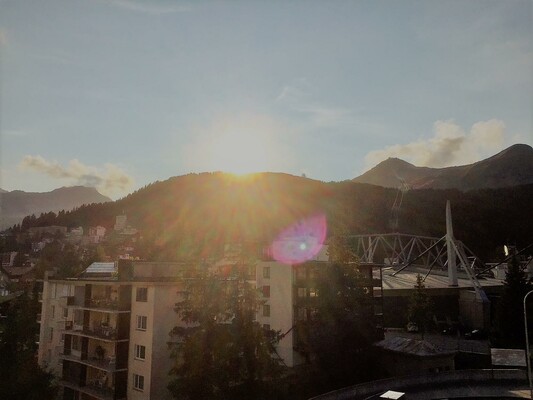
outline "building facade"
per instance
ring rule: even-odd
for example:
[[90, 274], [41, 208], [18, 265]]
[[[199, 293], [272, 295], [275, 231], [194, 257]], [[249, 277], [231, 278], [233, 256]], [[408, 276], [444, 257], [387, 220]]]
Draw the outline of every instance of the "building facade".
[[[62, 280], [45, 277], [43, 289], [39, 353], [39, 364], [60, 378], [64, 399], [171, 399], [167, 388], [170, 378], [168, 374], [173, 366], [168, 345], [171, 330], [182, 323], [174, 310], [176, 302], [180, 301], [185, 285], [184, 275], [188, 269], [185, 264], [120, 260], [116, 263], [94, 263], [78, 278]], [[287, 265], [264, 256], [251, 267], [250, 280], [261, 293], [262, 304], [256, 316], [257, 320], [263, 327], [281, 332], [283, 336], [277, 347], [278, 356], [288, 368], [306, 362], [306, 355], [298, 346], [297, 332], [294, 328], [297, 322], [309, 317], [316, 292], [313, 276], [328, 263], [325, 249], [312, 259], [300, 265]], [[374, 308], [375, 300], [380, 300], [381, 281], [372, 276], [373, 269], [365, 268], [368, 278], [364, 280], [372, 307], [371, 316], [379, 319], [379, 307]], [[219, 263], [221, 269], [228, 263]]]

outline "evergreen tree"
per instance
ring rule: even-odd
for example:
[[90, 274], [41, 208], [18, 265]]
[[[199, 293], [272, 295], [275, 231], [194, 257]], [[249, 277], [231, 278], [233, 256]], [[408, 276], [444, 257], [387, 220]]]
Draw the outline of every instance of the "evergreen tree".
[[507, 348], [524, 348], [525, 344], [524, 329], [523, 306], [523, 301], [524, 297], [531, 288], [525, 273], [521, 268], [517, 257], [513, 257], [508, 267], [504, 284], [504, 292], [498, 305], [495, 322], [491, 334], [491, 341], [493, 346]]
[[374, 379], [381, 372], [374, 363], [371, 344], [380, 338], [374, 320], [373, 299], [367, 291], [365, 277], [360, 273], [355, 250], [347, 237], [337, 236], [330, 240], [328, 251], [333, 264], [316, 266], [310, 264], [301, 266], [313, 269], [314, 281], [314, 296], [306, 299], [307, 317], [296, 324], [298, 340], [307, 356], [312, 368], [312, 382], [315, 392], [321, 392], [356, 383]]
[[24, 400], [51, 399], [55, 397], [56, 389], [52, 383], [53, 376], [40, 368], [37, 363], [36, 356], [36, 337], [38, 333], [38, 326], [35, 321], [39, 305], [35, 296], [30, 297], [26, 291], [10, 302], [0, 338], [0, 398], [4, 400]]
[[433, 311], [433, 303], [426, 291], [422, 276], [417, 273], [417, 281], [415, 285], [415, 289], [412, 294], [409, 300], [408, 313], [408, 322], [416, 324], [416, 325], [423, 338], [424, 334], [428, 329], [432, 319]]
[[245, 272], [242, 268], [238, 268], [226, 278], [206, 273], [197, 273], [188, 283], [183, 300], [176, 304], [176, 311], [186, 326], [174, 328], [171, 334], [176, 343], [172, 347], [172, 356], [177, 362], [170, 373], [176, 377], [168, 388], [176, 399], [246, 398], [271, 398], [273, 388], [267, 383], [280, 376], [282, 369], [274, 347], [280, 339], [280, 333], [264, 329], [254, 318], [261, 304], [257, 291], [247, 279]]

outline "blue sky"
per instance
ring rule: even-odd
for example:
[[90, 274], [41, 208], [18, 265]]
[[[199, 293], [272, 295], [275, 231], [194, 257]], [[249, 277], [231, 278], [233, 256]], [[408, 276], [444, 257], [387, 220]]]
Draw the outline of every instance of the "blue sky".
[[466, 164], [489, 156], [515, 143], [533, 144], [533, 7], [531, 0], [489, 1], [433, 0], [413, 1], [203, 1], [191, 2], [124, 0], [0, 0], [0, 107], [1, 187], [7, 190], [45, 191], [76, 184], [92, 185], [115, 199], [151, 182], [191, 172], [226, 170], [233, 172], [281, 171], [327, 181], [351, 179], [387, 157], [399, 157], [415, 164], [437, 167]]

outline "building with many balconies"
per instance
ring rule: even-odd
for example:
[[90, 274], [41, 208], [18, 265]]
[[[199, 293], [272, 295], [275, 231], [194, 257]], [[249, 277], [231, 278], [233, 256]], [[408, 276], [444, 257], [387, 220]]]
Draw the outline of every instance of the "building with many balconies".
[[[185, 264], [120, 260], [115, 263], [94, 263], [78, 277], [69, 279], [56, 279], [46, 276], [43, 287], [39, 355], [39, 364], [56, 375], [63, 389], [63, 399], [171, 399], [167, 388], [170, 378], [168, 374], [173, 365], [168, 345], [172, 328], [182, 323], [174, 310], [185, 288], [185, 273], [191, 269]], [[286, 366], [292, 367], [306, 361], [306, 356], [299, 347], [295, 324], [311, 315], [316, 288], [315, 279], [319, 270], [327, 265], [327, 253], [324, 249], [311, 260], [297, 265], [289, 265], [274, 260], [264, 253], [251, 269], [250, 279], [261, 292], [263, 303], [255, 318], [266, 328], [282, 331], [283, 336], [276, 351]], [[381, 301], [380, 268], [362, 267], [367, 279], [363, 282], [369, 294], [369, 316], [376, 319], [376, 326], [380, 328], [381, 309], [375, 305]], [[222, 269], [229, 263], [223, 262], [214, 267]]]

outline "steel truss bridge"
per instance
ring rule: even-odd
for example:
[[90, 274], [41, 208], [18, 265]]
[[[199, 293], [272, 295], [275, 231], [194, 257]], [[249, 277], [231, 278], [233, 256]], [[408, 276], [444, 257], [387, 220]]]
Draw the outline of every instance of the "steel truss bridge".
[[[406, 267], [412, 265], [430, 269], [434, 268], [442, 270], [447, 269], [447, 245], [445, 236], [440, 238], [421, 236], [399, 233], [387, 233], [383, 234], [354, 235], [350, 237], [353, 241], [360, 263], [373, 263], [393, 266], [398, 267]], [[470, 260], [475, 262], [474, 268], [484, 268], [483, 264], [468, 247], [461, 242], [457, 240], [455, 242], [460, 251], [465, 253], [466, 257]]]
[[[432, 270], [448, 271], [448, 255], [452, 254], [454, 264], [457, 259], [460, 272], [466, 273], [468, 278], [472, 281], [475, 287], [479, 287], [476, 277], [476, 272], [485, 270], [485, 266], [466, 245], [455, 239], [451, 242], [447, 240], [447, 235], [440, 238], [421, 236], [399, 233], [387, 233], [383, 234], [354, 235], [350, 237], [360, 262], [380, 264], [395, 268], [394, 276], [410, 266], [427, 269], [424, 279], [430, 274]], [[450, 253], [447, 246], [452, 246], [454, 250]]]

